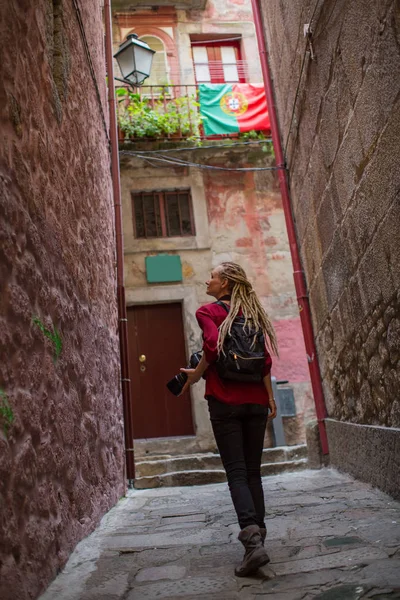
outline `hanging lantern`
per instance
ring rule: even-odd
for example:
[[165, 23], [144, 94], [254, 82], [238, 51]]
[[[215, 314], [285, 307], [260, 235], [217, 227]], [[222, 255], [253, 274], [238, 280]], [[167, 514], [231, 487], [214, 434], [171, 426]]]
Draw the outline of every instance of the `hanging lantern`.
[[123, 81], [135, 87], [139, 86], [150, 76], [153, 57], [155, 51], [150, 48], [148, 44], [138, 39], [137, 34], [129, 34], [126, 41], [122, 43], [114, 57], [117, 61], [123, 77]]

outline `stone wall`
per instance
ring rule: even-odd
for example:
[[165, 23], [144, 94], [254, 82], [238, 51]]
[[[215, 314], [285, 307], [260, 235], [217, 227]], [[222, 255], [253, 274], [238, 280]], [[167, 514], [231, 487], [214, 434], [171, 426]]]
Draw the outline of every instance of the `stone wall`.
[[[310, 297], [313, 321], [329, 417], [350, 422], [398, 427], [400, 423], [400, 171], [398, 167], [400, 152], [400, 14], [398, 1], [353, 0], [298, 1], [261, 0], [282, 139], [287, 151], [292, 201], [297, 231]], [[293, 110], [306, 44], [302, 27], [310, 21], [315, 8], [312, 41], [313, 58], [307, 52], [296, 106]]]
[[82, 16], [101, 99], [100, 106], [89, 70], [73, 2], [61, 0], [9, 0], [0, 6], [1, 71], [0, 86], [1, 141], [0, 146], [0, 595], [2, 600], [35, 598], [59, 570], [78, 541], [94, 529], [102, 515], [124, 494], [122, 404], [120, 395], [112, 195], [108, 146], [101, 111], [107, 113], [101, 3], [96, 0], [86, 0]]

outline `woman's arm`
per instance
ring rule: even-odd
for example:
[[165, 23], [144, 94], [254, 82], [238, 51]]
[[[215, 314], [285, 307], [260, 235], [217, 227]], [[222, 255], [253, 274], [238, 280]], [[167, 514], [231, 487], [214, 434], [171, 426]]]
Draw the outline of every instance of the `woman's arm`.
[[271, 412], [269, 413], [268, 418], [271, 419], [275, 418], [277, 413], [277, 409], [275, 400], [272, 387], [271, 375], [270, 371], [263, 379], [263, 382], [267, 392], [268, 393], [269, 401], [268, 401], [270, 409]]
[[217, 346], [219, 330], [212, 316], [208, 311], [206, 307], [202, 307], [196, 311], [196, 317], [200, 328], [201, 328], [203, 336], [203, 353], [208, 364], [216, 361], [218, 357]]
[[184, 386], [180, 395], [186, 392], [189, 386], [199, 381], [209, 365], [205, 357], [204, 352], [199, 363], [195, 369], [191, 369], [181, 368], [180, 371], [186, 373], [188, 377], [188, 379]]
[[182, 368], [181, 372], [187, 373], [188, 379], [183, 388], [181, 394], [185, 393], [189, 387], [200, 380], [210, 363], [216, 361], [218, 356], [217, 348], [218, 334], [218, 329], [212, 317], [205, 307], [202, 307], [196, 311], [196, 317], [203, 334], [203, 352], [201, 360], [195, 369], [190, 369]]

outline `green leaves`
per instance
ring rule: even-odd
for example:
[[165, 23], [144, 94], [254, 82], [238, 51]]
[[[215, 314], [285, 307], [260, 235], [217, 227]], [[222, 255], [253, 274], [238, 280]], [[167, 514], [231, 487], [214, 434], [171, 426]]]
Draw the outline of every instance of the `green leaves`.
[[3, 431], [6, 437], [8, 437], [8, 432], [14, 420], [14, 414], [12, 409], [10, 405], [6, 394], [3, 389], [0, 388], [0, 420], [2, 421], [2, 425]]
[[201, 121], [197, 108], [200, 106], [193, 95], [171, 98], [167, 90], [160, 88], [161, 92], [152, 98], [146, 97], [140, 98], [139, 94], [135, 94], [123, 88], [119, 88], [116, 95], [121, 98], [118, 110], [118, 118], [119, 126], [126, 138], [163, 138], [172, 136], [200, 138], [199, 126]]
[[62, 340], [59, 333], [55, 327], [53, 327], [53, 331], [51, 331], [45, 327], [44, 323], [42, 322], [40, 318], [35, 316], [32, 320], [33, 322], [39, 329], [43, 334], [46, 337], [53, 343], [54, 351], [53, 360], [55, 364], [60, 355], [62, 350]]

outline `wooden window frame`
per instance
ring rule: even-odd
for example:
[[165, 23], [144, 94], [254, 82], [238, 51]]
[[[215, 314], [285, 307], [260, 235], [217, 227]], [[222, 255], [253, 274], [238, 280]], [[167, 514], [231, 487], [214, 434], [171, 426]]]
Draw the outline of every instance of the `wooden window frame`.
[[[175, 188], [177, 189], [131, 191], [131, 198], [133, 225], [134, 235], [135, 239], [153, 239], [183, 237], [193, 237], [196, 235], [193, 210], [193, 206], [191, 192], [189, 188]], [[151, 236], [153, 235], [147, 235], [145, 213], [143, 203], [143, 195], [148, 195], [153, 194], [154, 212], [156, 220], [156, 230], [161, 229], [161, 235]], [[178, 201], [179, 219], [180, 231], [180, 235], [169, 235], [168, 205], [168, 195], [176, 194]], [[180, 197], [181, 195], [186, 197], [188, 201], [189, 214], [190, 220], [190, 233], [183, 233], [181, 210], [181, 202]], [[135, 201], [141, 201], [143, 218], [144, 236], [137, 236]], [[156, 207], [156, 202], [158, 203], [160, 220], [160, 223], [158, 223]]]
[[[191, 40], [191, 48], [201, 46], [206, 48], [209, 58], [212, 51], [216, 52], [222, 65], [222, 61], [220, 53], [220, 47], [234, 47], [236, 58], [236, 66], [239, 75], [239, 79], [237, 82], [225, 81], [225, 78], [214, 74], [209, 66], [211, 79], [209, 83], [226, 83], [230, 84], [239, 83], [246, 83], [246, 78], [240, 65], [242, 63], [241, 40], [228, 41], [223, 39], [219, 41], [211, 42], [206, 41], [202, 44], [201, 40], [194, 39], [196, 40]], [[197, 82], [196, 71], [194, 57], [192, 51], [192, 59], [196, 84], [197, 85], [207, 82]], [[210, 58], [207, 64], [210, 65]]]

